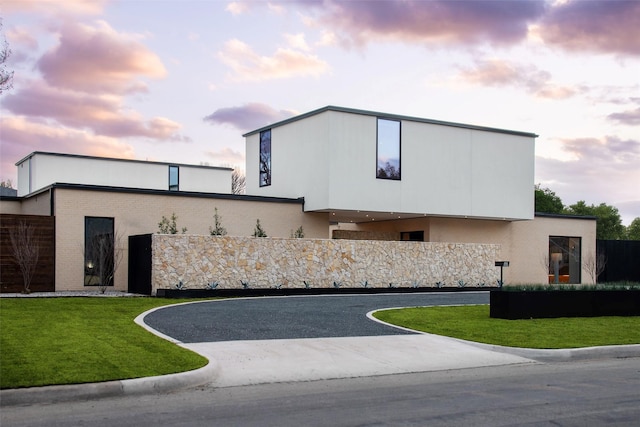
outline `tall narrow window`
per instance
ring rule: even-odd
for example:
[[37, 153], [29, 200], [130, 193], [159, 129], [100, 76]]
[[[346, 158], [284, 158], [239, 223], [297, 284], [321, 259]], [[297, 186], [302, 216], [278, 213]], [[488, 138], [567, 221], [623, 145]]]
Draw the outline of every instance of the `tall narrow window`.
[[548, 258], [549, 264], [549, 283], [566, 283], [577, 284], [581, 282], [581, 237], [574, 237], [549, 236], [549, 254]]
[[259, 182], [260, 186], [267, 186], [271, 185], [271, 130], [265, 130], [260, 133], [260, 147], [259, 170]]
[[172, 165], [170, 166], [169, 167], [169, 190], [172, 191], [179, 191], [179, 167], [177, 166]]
[[85, 271], [84, 278], [84, 286], [113, 286], [115, 245], [114, 240], [114, 219], [105, 217], [85, 217], [85, 225], [84, 266]]
[[379, 118], [377, 121], [377, 178], [397, 180], [401, 179], [400, 147], [401, 133], [400, 121]]

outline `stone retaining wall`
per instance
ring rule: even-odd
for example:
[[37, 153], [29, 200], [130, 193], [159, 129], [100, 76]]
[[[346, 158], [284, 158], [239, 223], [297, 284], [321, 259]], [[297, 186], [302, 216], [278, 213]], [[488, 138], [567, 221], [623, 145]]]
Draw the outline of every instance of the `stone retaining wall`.
[[399, 242], [299, 239], [185, 235], [157, 235], [152, 235], [152, 295], [159, 289], [171, 289], [181, 281], [187, 289], [205, 289], [210, 282], [219, 282], [218, 289], [242, 288], [244, 281], [250, 288], [305, 288], [304, 281], [312, 288], [335, 286], [334, 282], [343, 287], [372, 287], [422, 287], [495, 286], [499, 276], [499, 269], [494, 266], [501, 245], [422, 242]]

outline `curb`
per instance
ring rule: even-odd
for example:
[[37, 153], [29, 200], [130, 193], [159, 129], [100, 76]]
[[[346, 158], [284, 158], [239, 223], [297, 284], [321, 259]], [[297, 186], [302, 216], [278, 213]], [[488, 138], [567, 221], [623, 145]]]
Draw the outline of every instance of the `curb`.
[[[47, 386], [0, 390], [0, 406], [12, 406], [90, 400], [113, 397], [159, 393], [200, 386], [214, 381], [219, 376], [220, 368], [216, 361], [208, 358], [208, 364], [201, 368], [189, 371], [165, 375], [94, 383]], [[134, 318], [134, 322], [160, 337], [185, 348], [181, 343], [147, 326], [142, 319], [149, 313], [165, 306], [161, 306], [147, 311]]]
[[210, 360], [207, 365], [198, 369], [181, 373], [141, 378], [94, 383], [48, 386], [0, 390], [0, 398], [1, 406], [9, 406], [89, 400], [112, 397], [157, 393], [198, 386], [211, 382], [216, 378], [220, 369], [215, 361]]

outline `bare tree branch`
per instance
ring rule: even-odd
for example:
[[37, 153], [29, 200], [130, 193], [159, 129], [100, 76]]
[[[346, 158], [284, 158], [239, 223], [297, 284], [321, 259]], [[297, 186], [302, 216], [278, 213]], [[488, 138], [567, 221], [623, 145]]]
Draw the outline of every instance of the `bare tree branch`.
[[108, 286], [113, 286], [115, 274], [123, 256], [122, 237], [121, 233], [106, 233], [94, 235], [87, 243], [85, 250], [86, 269], [85, 274], [85, 285], [97, 285], [101, 293], [105, 293]]
[[30, 293], [30, 284], [35, 273], [39, 257], [39, 247], [34, 228], [31, 224], [27, 225], [26, 221], [21, 220], [15, 228], [10, 229], [9, 234], [12, 246], [14, 258], [19, 266], [21, 270], [23, 278], [24, 293]]

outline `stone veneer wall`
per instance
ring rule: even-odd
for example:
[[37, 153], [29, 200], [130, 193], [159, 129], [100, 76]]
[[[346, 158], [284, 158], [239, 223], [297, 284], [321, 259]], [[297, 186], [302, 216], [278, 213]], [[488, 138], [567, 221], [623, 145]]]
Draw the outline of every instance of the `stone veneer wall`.
[[156, 235], [152, 236], [152, 295], [159, 289], [170, 289], [181, 281], [188, 289], [204, 289], [209, 282], [217, 281], [220, 289], [243, 288], [241, 281], [247, 282], [251, 288], [304, 288], [304, 280], [313, 288], [334, 286], [334, 282], [339, 282], [342, 287], [363, 287], [366, 280], [371, 287], [389, 287], [390, 282], [395, 287], [433, 287], [437, 286], [458, 287], [463, 280], [465, 286], [492, 286], [499, 278], [499, 270], [494, 264], [500, 249], [500, 244], [471, 244], [428, 242], [404, 242], [298, 239], [187, 235]]

